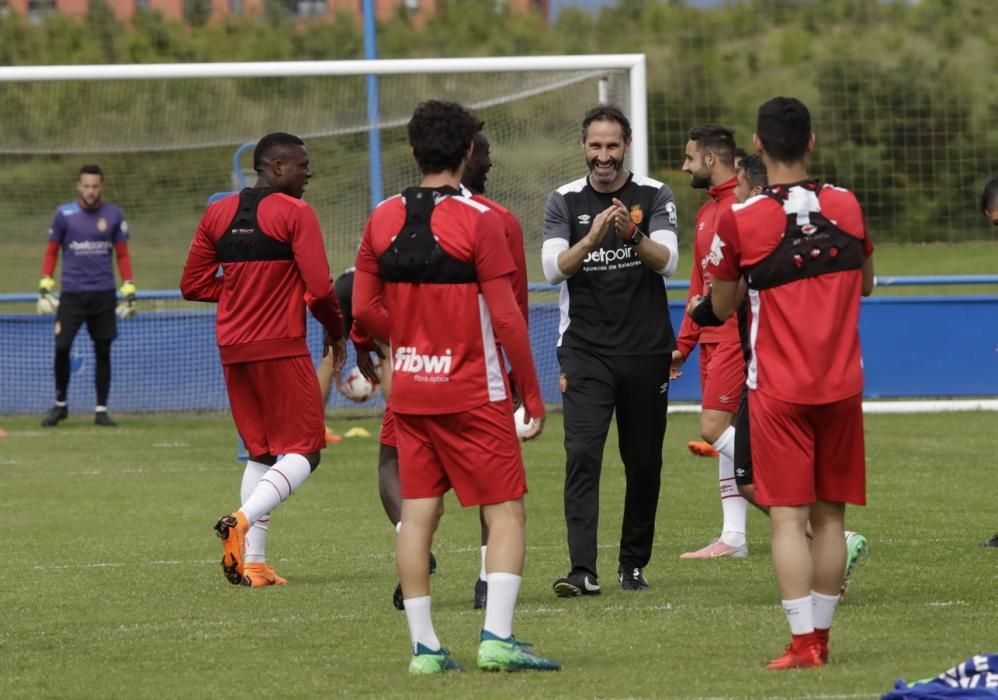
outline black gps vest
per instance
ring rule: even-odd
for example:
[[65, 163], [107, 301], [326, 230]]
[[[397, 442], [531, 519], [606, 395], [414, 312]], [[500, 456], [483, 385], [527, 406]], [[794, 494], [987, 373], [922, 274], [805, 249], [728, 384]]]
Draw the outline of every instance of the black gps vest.
[[[811, 211], [807, 223], [800, 223], [796, 212], [787, 214], [786, 230], [776, 248], [765, 259], [745, 270], [749, 289], [762, 290], [821, 275], [862, 268], [865, 259], [862, 241], [844, 231], [820, 212]], [[783, 208], [792, 186], [776, 185], [765, 188], [761, 194], [771, 197]], [[808, 181], [797, 185], [814, 192], [816, 197], [821, 188], [817, 181]]]
[[294, 260], [294, 255], [291, 246], [269, 237], [260, 228], [257, 219], [257, 210], [261, 201], [268, 196], [278, 192], [273, 188], [245, 188], [239, 194], [239, 202], [235, 215], [223, 234], [215, 244], [216, 251], [221, 262], [252, 262], [257, 261]]
[[429, 188], [413, 187], [406, 189], [402, 194], [406, 209], [406, 218], [401, 230], [379, 259], [380, 276], [387, 282], [454, 284], [468, 283], [477, 281], [477, 274], [474, 264], [456, 259], [441, 248], [430, 228], [430, 218], [437, 203], [448, 196], [460, 196], [460, 191], [447, 186], [439, 188]]

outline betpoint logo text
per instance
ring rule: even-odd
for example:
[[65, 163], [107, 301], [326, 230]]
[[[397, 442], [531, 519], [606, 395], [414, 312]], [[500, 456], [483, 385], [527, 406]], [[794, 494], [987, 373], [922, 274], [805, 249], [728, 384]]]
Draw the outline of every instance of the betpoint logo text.
[[606, 264], [629, 259], [635, 255], [631, 248], [602, 249], [602, 248], [590, 252], [583, 260], [583, 264], [592, 263]]
[[451, 350], [447, 349], [444, 355], [432, 355], [420, 354], [415, 347], [399, 347], [395, 354], [394, 371], [416, 374], [439, 375], [447, 375], [451, 372], [452, 358]]

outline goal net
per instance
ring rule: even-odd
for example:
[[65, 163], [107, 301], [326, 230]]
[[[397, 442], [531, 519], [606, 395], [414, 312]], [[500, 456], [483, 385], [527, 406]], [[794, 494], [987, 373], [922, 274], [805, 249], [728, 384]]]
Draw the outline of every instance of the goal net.
[[[197, 222], [210, 194], [238, 189], [240, 172], [251, 185], [251, 148], [234, 164], [235, 149], [273, 130], [300, 134], [309, 149], [314, 174], [304, 198], [316, 209], [324, 232], [331, 271], [336, 276], [353, 263], [364, 223], [372, 207], [370, 136], [375, 128], [380, 138], [381, 191], [386, 198], [419, 180], [407, 141], [406, 124], [416, 103], [431, 98], [457, 101], [477, 111], [491, 140], [493, 165], [485, 194], [513, 210], [523, 224], [531, 282], [543, 281], [539, 262], [544, 204], [551, 190], [585, 174], [578, 125], [585, 110], [599, 101], [618, 102], [634, 121], [633, 170], [647, 172], [643, 56], [572, 57], [130, 66], [92, 66], [0, 69], [0, 153], [8, 178], [0, 208], [0, 226], [20, 273], [0, 283], [0, 292], [29, 292], [35, 288], [46, 234], [56, 204], [73, 200], [75, 176], [82, 163], [97, 162], [105, 171], [105, 199], [121, 206], [129, 223], [133, 263], [141, 290], [174, 290]], [[115, 345], [111, 406], [118, 410], [189, 410], [225, 408], [224, 388], [214, 355], [210, 307], [182, 302], [163, 293], [157, 300], [141, 299], [139, 316], [119, 325], [119, 341]], [[42, 411], [52, 399], [51, 318], [22, 317], [13, 325], [11, 310], [0, 305], [7, 331], [0, 361], [0, 412]], [[538, 306], [534, 353], [547, 400], [557, 401], [556, 312], [549, 320]], [[90, 342], [82, 332], [76, 343], [69, 403], [83, 409], [93, 403], [93, 384]], [[368, 120], [369, 71], [377, 73], [378, 120]], [[536, 302], [554, 301], [551, 294], [534, 296]]]

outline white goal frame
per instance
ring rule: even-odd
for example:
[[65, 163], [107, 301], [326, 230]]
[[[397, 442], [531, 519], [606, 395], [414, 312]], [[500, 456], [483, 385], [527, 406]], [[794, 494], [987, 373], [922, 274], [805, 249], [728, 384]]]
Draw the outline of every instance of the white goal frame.
[[623, 70], [627, 72], [629, 83], [629, 103], [625, 106], [632, 128], [632, 139], [630, 148], [631, 170], [639, 176], [648, 176], [648, 147], [646, 61], [644, 54], [604, 54], [600, 55], [559, 55], [551, 56], [365, 60], [149, 64], [79, 65], [0, 67], [0, 82], [185, 79], [380, 75], [548, 71]]

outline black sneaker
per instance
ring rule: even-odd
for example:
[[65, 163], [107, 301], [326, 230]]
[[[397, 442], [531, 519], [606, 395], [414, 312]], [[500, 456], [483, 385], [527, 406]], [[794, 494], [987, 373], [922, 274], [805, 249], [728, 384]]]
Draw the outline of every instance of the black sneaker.
[[117, 423], [110, 418], [109, 413], [105, 411], [95, 412], [94, 424], [106, 427], [116, 427]]
[[479, 578], [475, 583], [474, 590], [473, 609], [481, 609], [486, 607], [487, 599], [487, 582]]
[[57, 425], [61, 421], [68, 417], [68, 406], [61, 406], [55, 405], [50, 410], [41, 423], [42, 427], [52, 427]]
[[596, 595], [600, 594], [601, 590], [596, 576], [585, 572], [577, 571], [573, 571], [568, 576], [557, 579], [553, 585], [553, 589], [556, 595], [560, 597], [574, 597], [588, 595]]
[[629, 566], [621, 566], [618, 570], [618, 579], [623, 590], [634, 591], [639, 591], [648, 589], [649, 585], [642, 572], [642, 568]]
[[989, 547], [993, 547], [998, 548], [998, 532], [992, 538], [982, 543], [982, 546]]

